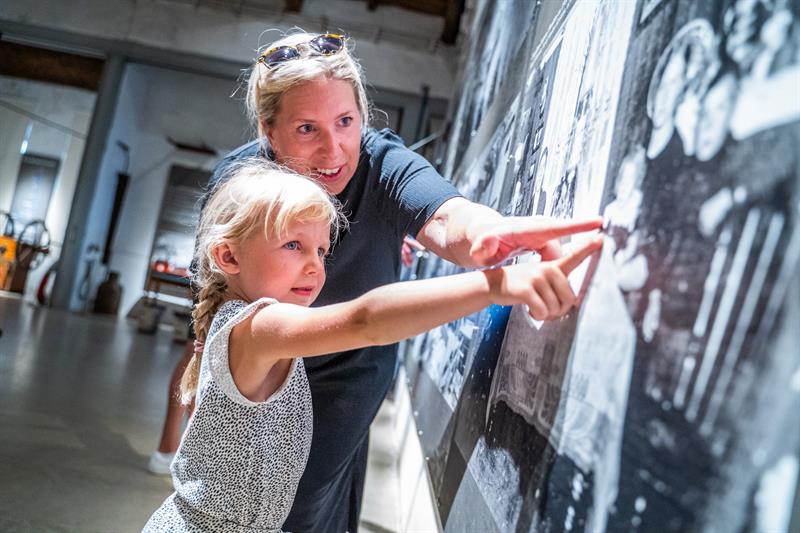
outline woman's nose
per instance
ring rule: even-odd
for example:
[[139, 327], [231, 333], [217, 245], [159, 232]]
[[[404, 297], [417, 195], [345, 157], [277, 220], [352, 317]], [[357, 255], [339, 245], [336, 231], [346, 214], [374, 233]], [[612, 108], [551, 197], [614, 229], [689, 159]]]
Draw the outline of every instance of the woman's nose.
[[331, 130], [323, 130], [320, 139], [320, 150], [328, 157], [334, 156], [338, 155], [339, 148], [339, 144], [337, 136], [335, 132]]

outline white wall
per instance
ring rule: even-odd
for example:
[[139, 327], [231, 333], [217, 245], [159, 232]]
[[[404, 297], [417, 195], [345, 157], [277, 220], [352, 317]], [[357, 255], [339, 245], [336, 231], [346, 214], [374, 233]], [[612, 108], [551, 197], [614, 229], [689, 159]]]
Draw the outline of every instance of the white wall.
[[10, 210], [22, 155], [20, 151], [28, 127], [31, 127], [26, 152], [55, 158], [61, 161], [45, 221], [51, 236], [50, 253], [40, 267], [31, 271], [28, 276], [25, 293], [25, 298], [32, 299], [43, 274], [59, 257], [77, 181], [78, 173], [95, 99], [94, 93], [84, 90], [13, 78], [0, 77], [0, 100], [26, 112], [43, 118], [75, 131], [71, 134], [44, 124], [24, 114], [7, 107], [0, 107], [0, 210]]
[[[0, 210], [10, 211], [16, 180], [21, 158], [20, 150], [29, 121], [26, 117], [7, 108], [0, 107]], [[24, 107], [27, 102], [16, 96], [6, 95], [2, 88], [0, 88], [0, 96], [2, 100], [18, 107]], [[5, 81], [0, 77], [0, 83]]]
[[[117, 155], [116, 140], [121, 140], [131, 147], [130, 179], [112, 246], [110, 268], [120, 272], [121, 283], [124, 289], [120, 312], [125, 314], [141, 296], [146, 278], [163, 196], [171, 166], [175, 164], [211, 170], [220, 157], [249, 138], [250, 131], [238, 100], [230, 97], [237, 83], [231, 81], [134, 64], [127, 67], [101, 173], [103, 181], [114, 177], [121, 168]], [[167, 141], [167, 137], [186, 143], [211, 146], [219, 156], [206, 156], [178, 150]]]
[[[104, 247], [117, 183], [117, 173], [124, 170], [125, 158], [116, 141], [121, 141], [130, 147], [130, 179], [112, 246], [110, 269], [120, 271], [124, 291], [121, 312], [126, 312], [142, 294], [162, 199], [170, 167], [175, 164], [211, 170], [221, 156], [247, 140], [252, 132], [244, 117], [239, 99], [231, 97], [238, 82], [140, 65], [130, 64], [126, 68], [106, 149], [101, 165], [97, 191], [90, 210], [89, 232], [86, 242]], [[58, 259], [75, 190], [84, 144], [84, 139], [42, 125], [4, 107], [0, 107], [0, 209], [10, 209], [21, 157], [20, 150], [27, 125], [32, 124], [28, 152], [59, 158], [61, 162], [46, 220], [52, 239], [51, 253], [42, 266], [29, 274], [25, 295], [31, 300], [42, 277], [49, 266]], [[31, 81], [0, 77], [0, 100], [87, 134], [95, 97], [91, 92]], [[210, 146], [218, 151], [218, 156], [205, 156], [178, 150], [167, 141], [167, 137], [185, 143]], [[95, 255], [89, 297], [90, 301], [107, 271], [99, 264], [101, 251]], [[79, 308], [84, 307], [77, 299], [73, 304]]]

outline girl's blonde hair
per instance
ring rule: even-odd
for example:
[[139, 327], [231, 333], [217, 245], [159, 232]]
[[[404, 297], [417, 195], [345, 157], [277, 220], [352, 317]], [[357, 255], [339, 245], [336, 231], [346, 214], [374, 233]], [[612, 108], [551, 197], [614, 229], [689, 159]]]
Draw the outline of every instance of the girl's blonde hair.
[[[260, 230], [266, 239], [279, 239], [285, 237], [291, 223], [325, 222], [331, 226], [333, 239], [347, 222], [338, 207], [338, 203], [322, 187], [312, 180], [262, 158], [239, 161], [225, 173], [231, 177], [213, 190], [202, 212], [196, 235], [194, 268], [192, 282], [197, 294], [197, 301], [192, 314], [197, 342], [205, 343], [213, 317], [226, 298], [228, 278], [215, 262], [213, 254], [214, 248], [224, 243], [239, 244]], [[180, 384], [181, 403], [190, 404], [196, 392], [202, 354], [195, 353], [185, 371]]]
[[280, 39], [259, 49], [259, 55], [273, 48], [284, 46], [296, 46], [301, 50], [301, 57], [283, 62], [277, 65], [268, 66], [258, 60], [251, 69], [248, 78], [246, 104], [248, 116], [257, 129], [259, 139], [266, 136], [262, 125], [272, 126], [280, 108], [281, 98], [286, 91], [300, 84], [320, 78], [343, 80], [351, 84], [361, 120], [362, 128], [367, 128], [371, 115], [371, 109], [365, 88], [362, 70], [356, 59], [349, 53], [347, 40], [343, 49], [329, 55], [322, 55], [308, 50], [307, 43], [318, 35], [300, 31], [286, 35]]

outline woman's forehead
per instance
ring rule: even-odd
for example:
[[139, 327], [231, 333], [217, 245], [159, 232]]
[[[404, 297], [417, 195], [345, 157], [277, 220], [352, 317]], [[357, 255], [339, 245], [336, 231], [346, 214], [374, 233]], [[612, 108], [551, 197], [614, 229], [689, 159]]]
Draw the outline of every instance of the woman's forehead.
[[331, 114], [335, 115], [357, 110], [355, 95], [351, 84], [345, 80], [320, 78], [294, 86], [286, 91], [281, 100], [281, 110], [287, 113], [293, 119], [302, 116], [327, 115]]

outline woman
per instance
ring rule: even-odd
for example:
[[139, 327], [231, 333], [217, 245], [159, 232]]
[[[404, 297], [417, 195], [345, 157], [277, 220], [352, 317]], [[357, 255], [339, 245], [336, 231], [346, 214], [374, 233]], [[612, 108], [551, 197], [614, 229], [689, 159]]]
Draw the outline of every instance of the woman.
[[[536, 250], [546, 261], [560, 256], [558, 237], [601, 227], [600, 217], [579, 221], [555, 221], [529, 217], [505, 218], [492, 209], [466, 200], [420, 156], [408, 150], [394, 132], [369, 128], [370, 110], [359, 65], [350, 54], [343, 36], [294, 33], [268, 46], [249, 73], [247, 108], [258, 129], [258, 139], [237, 149], [223, 159], [211, 179], [210, 190], [219, 182], [229, 164], [246, 157], [259, 156], [274, 160], [317, 181], [342, 203], [350, 229], [339, 237], [326, 265], [329, 282], [313, 305], [321, 306], [353, 299], [376, 287], [399, 280], [400, 249], [405, 235], [413, 235], [428, 250], [463, 267], [482, 267], [496, 264], [518, 250]], [[314, 431], [310, 455], [285, 527], [288, 531], [340, 532], [357, 530], [367, 459], [368, 429], [393, 380], [397, 345], [365, 348], [313, 359], [306, 366], [313, 402]], [[180, 417], [177, 424], [171, 421], [172, 435], [161, 442], [178, 441]], [[161, 446], [160, 452], [175, 451]]]

